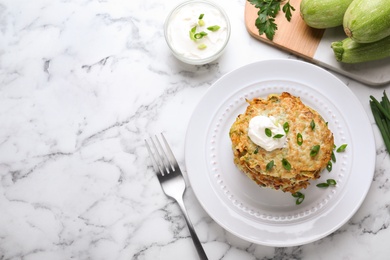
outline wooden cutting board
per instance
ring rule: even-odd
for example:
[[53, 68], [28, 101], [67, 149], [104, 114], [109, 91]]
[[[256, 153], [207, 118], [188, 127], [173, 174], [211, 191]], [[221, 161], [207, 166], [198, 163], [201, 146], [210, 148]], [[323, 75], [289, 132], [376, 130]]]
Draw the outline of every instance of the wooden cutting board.
[[245, 25], [249, 34], [260, 41], [274, 46], [288, 52], [292, 53], [309, 61], [367, 84], [372, 85], [382, 85], [390, 82], [390, 58], [381, 60], [356, 64], [344, 64], [336, 61], [334, 55], [333, 51], [330, 46], [332, 42], [343, 40], [346, 36], [343, 30], [342, 26], [328, 29], [315, 29], [307, 26], [300, 16], [299, 10], [301, 0], [290, 0], [291, 5], [295, 8], [290, 23], [284, 18], [284, 13], [280, 12], [276, 18], [278, 29], [274, 37], [273, 41], [268, 40], [264, 35], [260, 36], [256, 27], [255, 22], [258, 16], [258, 10], [246, 0], [245, 9]]

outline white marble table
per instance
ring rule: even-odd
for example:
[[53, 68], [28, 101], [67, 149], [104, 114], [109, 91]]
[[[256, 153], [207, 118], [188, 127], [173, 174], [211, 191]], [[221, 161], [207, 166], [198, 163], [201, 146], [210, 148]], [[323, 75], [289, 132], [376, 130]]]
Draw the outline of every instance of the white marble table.
[[[250, 37], [246, 31], [243, 20], [244, 0], [227, 0], [222, 3], [230, 18], [232, 29], [231, 39], [225, 54], [216, 62], [203, 66], [184, 65], [175, 59], [169, 51], [163, 36], [163, 23], [167, 13], [180, 1], [104, 0], [97, 1], [53, 0], [0, 0], [0, 260], [69, 259], [198, 259], [184, 220], [176, 204], [164, 196], [150, 165], [143, 138], [162, 131], [166, 134], [181, 165], [185, 170], [184, 157], [185, 134], [188, 122], [197, 103], [213, 83], [224, 74], [243, 65], [260, 60], [279, 58], [296, 59], [294, 56], [266, 45]], [[342, 76], [335, 74], [352, 90], [361, 102], [370, 118], [375, 135], [377, 159], [374, 178], [369, 192], [362, 206], [350, 221], [328, 237], [306, 245], [286, 248], [273, 248], [250, 243], [227, 232], [212, 220], [202, 208], [189, 187], [185, 199], [189, 214], [210, 259], [388, 259], [390, 234], [390, 160], [369, 108], [369, 94], [380, 98], [384, 89], [390, 92], [390, 85], [371, 87]]]

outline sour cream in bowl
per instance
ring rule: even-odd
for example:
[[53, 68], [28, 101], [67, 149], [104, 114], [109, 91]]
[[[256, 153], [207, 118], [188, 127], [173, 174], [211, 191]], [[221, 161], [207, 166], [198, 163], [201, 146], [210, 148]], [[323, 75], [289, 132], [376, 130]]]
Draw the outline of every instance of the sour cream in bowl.
[[230, 38], [230, 24], [227, 16], [223, 9], [218, 6], [214, 3], [206, 0], [191, 0], [182, 3], [172, 10], [165, 21], [164, 28], [165, 39], [174, 56], [185, 63], [199, 65], [209, 63], [217, 59], [223, 52]]

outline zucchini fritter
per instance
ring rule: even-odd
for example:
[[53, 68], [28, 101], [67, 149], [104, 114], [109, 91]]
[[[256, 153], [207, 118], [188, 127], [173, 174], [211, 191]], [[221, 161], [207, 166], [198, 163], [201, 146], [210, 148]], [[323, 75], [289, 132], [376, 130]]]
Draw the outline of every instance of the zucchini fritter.
[[[334, 143], [333, 133], [329, 129], [326, 123], [319, 113], [302, 103], [299, 97], [296, 97], [286, 92], [279, 95], [275, 94], [269, 95], [267, 99], [256, 98], [252, 100], [246, 100], [249, 104], [244, 114], [239, 115], [231, 127], [229, 134], [232, 142], [232, 147], [234, 155], [234, 162], [238, 167], [243, 172], [260, 186], [273, 188], [274, 189], [294, 193], [302, 189], [307, 188], [310, 180], [319, 178], [321, 172], [326, 166], [331, 159]], [[282, 148], [276, 149], [272, 151], [267, 151], [259, 146], [252, 142], [248, 135], [248, 127], [250, 120], [254, 117], [259, 115], [275, 117], [278, 122], [282, 125], [287, 122], [289, 126], [289, 130], [286, 134], [287, 140], [286, 145]], [[316, 153], [312, 151], [313, 147], [320, 148]]]

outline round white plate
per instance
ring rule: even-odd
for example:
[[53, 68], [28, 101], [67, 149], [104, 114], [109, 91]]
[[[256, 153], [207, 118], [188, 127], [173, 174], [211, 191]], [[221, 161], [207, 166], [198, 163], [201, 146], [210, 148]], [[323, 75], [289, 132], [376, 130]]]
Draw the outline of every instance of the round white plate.
[[[237, 236], [254, 243], [270, 246], [293, 246], [305, 244], [327, 236], [348, 221], [362, 204], [371, 184], [375, 167], [375, 144], [372, 129], [367, 115], [359, 101], [346, 85], [327, 71], [309, 63], [293, 60], [271, 60], [253, 63], [226, 74], [211, 86], [194, 111], [187, 130], [185, 149], [185, 159], [188, 176], [195, 194], [203, 207], [212, 218], [224, 228]], [[312, 181], [311, 185], [303, 191], [306, 199], [298, 206], [291, 194], [260, 187], [239, 171], [234, 164], [229, 131], [232, 124], [238, 115], [244, 112], [247, 106], [246, 99], [265, 97], [272, 93], [280, 93], [285, 91], [300, 97], [304, 103], [318, 111], [327, 122], [334, 135], [336, 147], [347, 143], [346, 151], [342, 153], [335, 153], [337, 161], [330, 172], [324, 170], [319, 180]], [[324, 189], [316, 187], [317, 183], [324, 182], [328, 179], [336, 179], [337, 186]]]

